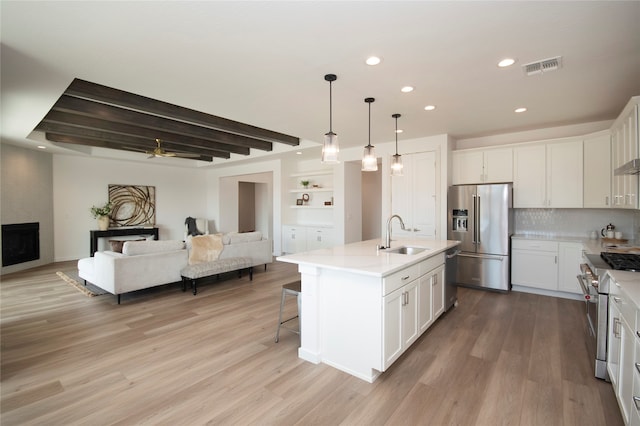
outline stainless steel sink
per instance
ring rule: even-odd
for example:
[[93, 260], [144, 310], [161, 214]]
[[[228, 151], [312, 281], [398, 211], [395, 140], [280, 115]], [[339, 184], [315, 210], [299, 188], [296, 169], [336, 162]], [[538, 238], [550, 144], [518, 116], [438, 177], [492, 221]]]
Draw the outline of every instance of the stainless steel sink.
[[424, 247], [403, 246], [392, 249], [388, 249], [387, 252], [390, 253], [404, 254], [409, 255], [413, 255], [418, 254], [428, 249]]

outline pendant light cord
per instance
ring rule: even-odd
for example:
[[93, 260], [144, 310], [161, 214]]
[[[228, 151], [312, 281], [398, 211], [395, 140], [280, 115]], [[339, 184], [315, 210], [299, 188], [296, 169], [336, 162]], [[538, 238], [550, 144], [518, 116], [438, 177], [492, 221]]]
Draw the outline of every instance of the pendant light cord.
[[371, 137], [371, 102], [368, 102], [369, 110], [369, 128], [368, 143], [369, 148], [371, 145], [370, 141]]
[[330, 87], [330, 133], [334, 133], [332, 131], [332, 81], [329, 81]]

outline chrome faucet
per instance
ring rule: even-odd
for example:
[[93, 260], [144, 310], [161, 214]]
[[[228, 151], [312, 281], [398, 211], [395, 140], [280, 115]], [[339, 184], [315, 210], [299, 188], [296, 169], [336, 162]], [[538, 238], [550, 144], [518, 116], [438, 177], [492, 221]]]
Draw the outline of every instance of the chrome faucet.
[[385, 245], [386, 243], [386, 248], [390, 248], [391, 238], [391, 222], [394, 217], [399, 219], [398, 220], [400, 221], [401, 229], [405, 231], [405, 225], [402, 219], [399, 215], [395, 214], [388, 219], [387, 224], [387, 229], [386, 238]]

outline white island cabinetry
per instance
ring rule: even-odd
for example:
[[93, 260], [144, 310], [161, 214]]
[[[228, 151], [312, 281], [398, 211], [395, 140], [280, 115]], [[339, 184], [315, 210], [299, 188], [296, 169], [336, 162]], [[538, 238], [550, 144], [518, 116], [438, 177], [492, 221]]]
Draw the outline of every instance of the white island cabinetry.
[[459, 244], [455, 241], [417, 239], [395, 240], [391, 248], [403, 245], [427, 247], [422, 253], [411, 255], [398, 254], [375, 249], [380, 240], [372, 240], [324, 249], [278, 257], [279, 260], [298, 264], [302, 279], [301, 338], [300, 357], [310, 362], [327, 364], [367, 381], [372, 382], [396, 360], [444, 311], [444, 251]]

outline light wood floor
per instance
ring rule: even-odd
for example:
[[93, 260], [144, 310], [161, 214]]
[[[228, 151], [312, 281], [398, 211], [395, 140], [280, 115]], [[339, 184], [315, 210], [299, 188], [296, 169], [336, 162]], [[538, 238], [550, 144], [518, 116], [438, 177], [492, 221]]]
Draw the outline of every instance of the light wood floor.
[[278, 344], [273, 342], [282, 284], [297, 277], [296, 266], [276, 262], [265, 271], [259, 267], [252, 281], [232, 275], [199, 286], [198, 296], [181, 292], [178, 284], [124, 296], [120, 307], [112, 295], [88, 298], [54, 275], [57, 270], [74, 271], [76, 262], [64, 262], [1, 277], [1, 425], [54, 425], [155, 424], [178, 425], [222, 424], [407, 425], [618, 425], [622, 423], [611, 385], [593, 377], [583, 337], [583, 305], [579, 302], [513, 292], [506, 295], [460, 288], [459, 306], [444, 316], [372, 385], [324, 365], [314, 365], [297, 358], [298, 336], [284, 331]]

